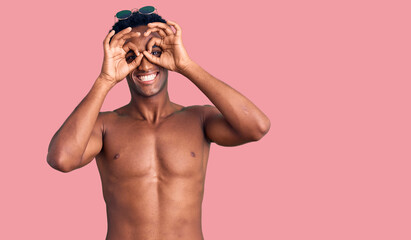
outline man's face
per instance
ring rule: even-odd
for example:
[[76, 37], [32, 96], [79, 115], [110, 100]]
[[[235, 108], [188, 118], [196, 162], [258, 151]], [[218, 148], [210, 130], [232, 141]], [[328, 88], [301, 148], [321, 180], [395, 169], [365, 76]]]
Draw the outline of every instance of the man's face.
[[[167, 83], [168, 74], [168, 70], [152, 63], [148, 61], [147, 57], [143, 57], [141, 64], [126, 77], [129, 86], [131, 91], [145, 97], [150, 97], [155, 95], [164, 89]], [[147, 26], [139, 26], [132, 29], [133, 32], [140, 32], [141, 34], [139, 37], [135, 37], [128, 40], [136, 45], [141, 55], [143, 51], [148, 50], [146, 47], [149, 40], [153, 37], [160, 37], [156, 32], [151, 34], [147, 37], [143, 35], [148, 28]], [[162, 52], [160, 48], [156, 46], [153, 46], [152, 51], [152, 55], [159, 57]], [[135, 59], [135, 53], [131, 51], [126, 54], [126, 59], [128, 62]]]

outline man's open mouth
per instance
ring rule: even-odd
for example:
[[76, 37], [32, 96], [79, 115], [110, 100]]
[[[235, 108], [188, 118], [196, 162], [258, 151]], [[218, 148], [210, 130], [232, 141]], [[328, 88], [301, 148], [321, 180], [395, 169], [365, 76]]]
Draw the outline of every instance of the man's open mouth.
[[150, 84], [154, 82], [159, 73], [160, 72], [151, 72], [153, 73], [143, 74], [137, 74], [133, 73], [132, 76], [134, 81], [136, 81], [140, 82], [144, 84]]

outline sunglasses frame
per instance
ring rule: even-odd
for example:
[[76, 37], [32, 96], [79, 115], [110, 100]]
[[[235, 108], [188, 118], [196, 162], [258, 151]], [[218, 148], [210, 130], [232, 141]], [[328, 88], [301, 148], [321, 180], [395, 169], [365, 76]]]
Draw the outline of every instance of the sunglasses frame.
[[[115, 21], [115, 22], [122, 20], [128, 19], [131, 16], [136, 12], [137, 12], [144, 15], [149, 15], [154, 13], [158, 14], [157, 10], [158, 9], [153, 6], [143, 6], [145, 7], [138, 8], [134, 8], [131, 10], [123, 10], [119, 11], [114, 15]], [[124, 11], [129, 11], [129, 15], [127, 17], [121, 18], [117, 17], [117, 15]], [[142, 12], [141, 10], [148, 7], [152, 7], [153, 9], [153, 11], [149, 12]], [[117, 18], [117, 21], [116, 20]]]

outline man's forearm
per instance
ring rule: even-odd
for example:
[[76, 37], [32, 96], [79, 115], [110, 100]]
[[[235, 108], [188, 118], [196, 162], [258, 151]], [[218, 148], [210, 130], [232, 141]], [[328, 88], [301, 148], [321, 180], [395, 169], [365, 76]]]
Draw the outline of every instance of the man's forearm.
[[191, 62], [181, 73], [189, 79], [203, 92], [222, 114], [228, 123], [242, 136], [248, 136], [251, 134], [265, 134], [270, 126], [270, 122], [266, 115], [248, 99], [240, 93], [225, 83], [214, 77], [194, 62]]
[[81, 158], [89, 140], [97, 119], [99, 113], [105, 98], [112, 86], [99, 77], [95, 82], [89, 92], [67, 119], [56, 133], [52, 139], [49, 146], [49, 151], [47, 159], [50, 165], [57, 164], [56, 162], [62, 159], [71, 159], [75, 160]]

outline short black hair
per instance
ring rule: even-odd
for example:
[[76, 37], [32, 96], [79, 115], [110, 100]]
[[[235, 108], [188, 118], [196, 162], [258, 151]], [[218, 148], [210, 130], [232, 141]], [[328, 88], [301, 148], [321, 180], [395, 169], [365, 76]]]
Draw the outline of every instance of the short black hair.
[[138, 12], [133, 12], [133, 13], [129, 18], [122, 20], [117, 21], [112, 27], [113, 28], [109, 31], [114, 30], [116, 34], [117, 33], [124, 29], [128, 27], [135, 27], [143, 25], [147, 25], [148, 23], [155, 22], [159, 22], [166, 23], [166, 20], [165, 20], [159, 15], [155, 13], [147, 14], [142, 14]]

